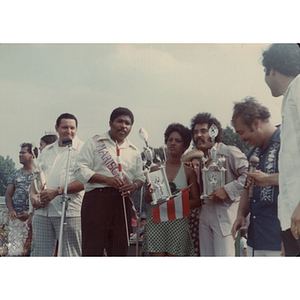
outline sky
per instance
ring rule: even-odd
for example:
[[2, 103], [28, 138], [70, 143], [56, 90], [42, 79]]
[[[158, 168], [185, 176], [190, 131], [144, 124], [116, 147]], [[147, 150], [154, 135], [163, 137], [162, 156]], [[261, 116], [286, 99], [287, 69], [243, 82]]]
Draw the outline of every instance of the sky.
[[11, 157], [15, 163], [17, 168], [21, 167], [18, 157], [19, 147], [22, 142], [33, 142], [38, 145], [40, 139], [46, 132], [55, 131], [55, 121], [61, 113], [69, 112], [77, 117], [79, 124], [77, 135], [83, 142], [96, 134], [101, 134], [109, 129], [109, 117], [112, 110], [120, 106], [129, 108], [133, 112], [135, 119], [129, 138], [142, 152], [144, 143], [138, 136], [138, 131], [142, 126], [148, 133], [149, 146], [160, 147], [164, 142], [163, 135], [167, 126], [175, 121], [189, 127], [191, 118], [199, 112], [210, 112], [219, 120], [224, 128], [230, 124], [233, 104], [247, 96], [252, 96], [270, 109], [272, 123], [280, 124], [280, 110], [281, 98], [273, 98], [264, 80], [264, 74], [261, 62], [261, 55], [268, 45], [260, 43], [119, 43], [70, 44], [11, 44], [0, 44], [0, 92], [1, 98], [0, 121], [0, 136], [1, 144], [0, 155]]

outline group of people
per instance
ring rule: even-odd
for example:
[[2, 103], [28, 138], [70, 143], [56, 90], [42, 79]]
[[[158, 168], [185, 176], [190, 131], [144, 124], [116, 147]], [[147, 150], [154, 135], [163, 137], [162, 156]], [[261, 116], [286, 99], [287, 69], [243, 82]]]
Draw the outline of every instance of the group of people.
[[[55, 127], [59, 139], [43, 148], [37, 160], [46, 179], [46, 187], [38, 193], [33, 182], [33, 159], [38, 156], [37, 149], [28, 144], [21, 145], [20, 160], [24, 167], [10, 176], [6, 196], [6, 203], [10, 213], [11, 222], [21, 222], [28, 229], [27, 219], [32, 215], [32, 230], [34, 238], [31, 256], [54, 256], [59, 238], [63, 196], [67, 169], [69, 181], [67, 186], [68, 204], [66, 212], [66, 225], [62, 256], [127, 256], [132, 218], [138, 219], [132, 195], [145, 185], [145, 201], [149, 207], [144, 231], [142, 251], [152, 256], [235, 256], [235, 240], [239, 231], [247, 228], [247, 246], [243, 244], [243, 250], [247, 249], [247, 256], [295, 256], [299, 253], [300, 217], [300, 185], [296, 183], [300, 175], [300, 121], [298, 113], [300, 102], [300, 48], [295, 44], [273, 44], [263, 54], [262, 63], [265, 69], [265, 80], [275, 98], [284, 94], [282, 106], [282, 125], [276, 126], [271, 123], [269, 110], [252, 97], [248, 97], [234, 104], [231, 122], [240, 139], [253, 147], [247, 158], [237, 147], [223, 144], [223, 131], [220, 122], [208, 112], [199, 113], [192, 118], [190, 129], [180, 123], [173, 123], [168, 126], [164, 135], [167, 148], [167, 159], [163, 164], [172, 194], [176, 194], [185, 188], [189, 187], [190, 216], [157, 223], [153, 222], [152, 209], [161, 204], [153, 204], [151, 194], [155, 191], [151, 183], [146, 181], [140, 151], [127, 139], [135, 119], [129, 108], [119, 107], [110, 114], [109, 130], [89, 139], [84, 143], [77, 138], [78, 121], [74, 115], [66, 113], [58, 116]], [[218, 158], [222, 158], [226, 172], [224, 184], [212, 190], [207, 197], [201, 197], [204, 192], [204, 171], [213, 163], [212, 150], [213, 146]], [[250, 161], [253, 156], [260, 158], [255, 171], [251, 166]], [[216, 126], [218, 134], [213, 138], [209, 135], [212, 124]], [[71, 153], [63, 141], [66, 137], [72, 140]], [[67, 168], [67, 155], [71, 155], [69, 168]], [[192, 141], [194, 146], [193, 151], [187, 152]], [[33, 208], [28, 214], [30, 201]]]

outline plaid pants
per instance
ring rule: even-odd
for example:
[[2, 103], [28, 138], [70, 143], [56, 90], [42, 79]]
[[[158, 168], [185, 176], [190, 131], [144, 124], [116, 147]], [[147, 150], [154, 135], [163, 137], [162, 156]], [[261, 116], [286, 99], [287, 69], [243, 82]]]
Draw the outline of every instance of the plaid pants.
[[[35, 242], [35, 246], [31, 255], [31, 256], [44, 257], [53, 257], [55, 250], [56, 242], [59, 238], [60, 227], [61, 217], [47, 217], [34, 214], [32, 221], [33, 231]], [[82, 256], [81, 245], [81, 217], [67, 217], [66, 221], [64, 241], [62, 256]]]

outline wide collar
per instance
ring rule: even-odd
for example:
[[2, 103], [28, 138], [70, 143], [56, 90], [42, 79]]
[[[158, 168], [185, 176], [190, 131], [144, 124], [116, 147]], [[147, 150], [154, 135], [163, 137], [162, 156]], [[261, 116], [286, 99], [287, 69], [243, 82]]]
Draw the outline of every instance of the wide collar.
[[[123, 144], [121, 146], [120, 144], [120, 149], [125, 148], [127, 148], [131, 147], [136, 150], [139, 151], [137, 147], [133, 144], [130, 141], [127, 137], [126, 137]], [[109, 131], [108, 131], [104, 133], [99, 136], [98, 136], [97, 140], [109, 140], [112, 144], [116, 145], [116, 142], [110, 138]]]

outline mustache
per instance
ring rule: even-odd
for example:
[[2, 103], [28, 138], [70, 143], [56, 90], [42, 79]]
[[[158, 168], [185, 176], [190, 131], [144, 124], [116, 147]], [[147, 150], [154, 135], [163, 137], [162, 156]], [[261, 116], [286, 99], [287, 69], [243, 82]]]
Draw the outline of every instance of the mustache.
[[127, 130], [125, 129], [118, 129], [117, 132], [123, 132], [127, 133]]
[[195, 142], [198, 143], [200, 141], [204, 143], [204, 139], [202, 137], [198, 137]]

